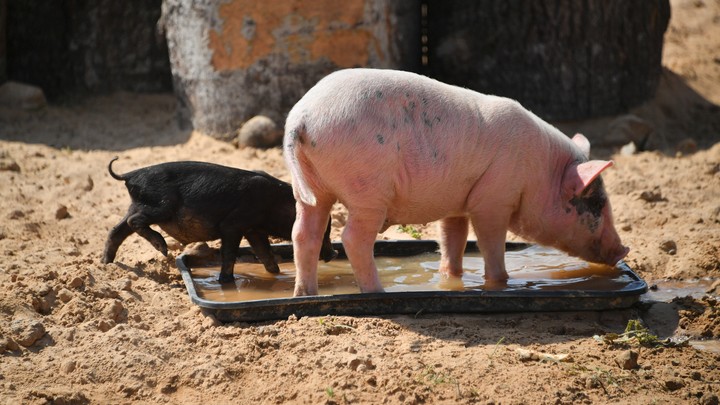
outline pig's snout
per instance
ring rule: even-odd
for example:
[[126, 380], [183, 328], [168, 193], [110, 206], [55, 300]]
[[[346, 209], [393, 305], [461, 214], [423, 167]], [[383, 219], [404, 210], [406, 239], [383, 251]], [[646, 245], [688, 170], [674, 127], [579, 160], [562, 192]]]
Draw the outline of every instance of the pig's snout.
[[601, 262], [610, 266], [614, 266], [621, 260], [626, 257], [630, 249], [622, 244], [619, 236], [610, 222], [603, 230], [600, 241]]
[[626, 257], [630, 250], [627, 246], [619, 245], [617, 249], [616, 249], [610, 254], [606, 257], [608, 258], [604, 263], [611, 266], [615, 266], [621, 260]]

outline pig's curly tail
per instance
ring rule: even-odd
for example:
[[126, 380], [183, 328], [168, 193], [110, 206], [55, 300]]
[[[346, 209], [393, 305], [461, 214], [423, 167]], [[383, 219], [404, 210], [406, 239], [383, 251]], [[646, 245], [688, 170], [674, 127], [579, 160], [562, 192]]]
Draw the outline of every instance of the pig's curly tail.
[[293, 187], [296, 193], [296, 197], [306, 204], [314, 206], [318, 203], [316, 197], [308, 185], [304, 175], [304, 169], [308, 169], [308, 164], [302, 156], [298, 156], [301, 152], [300, 150], [305, 141], [306, 130], [304, 124], [286, 129], [283, 142], [284, 156], [292, 177]]
[[112, 165], [114, 161], [118, 160], [119, 158], [120, 157], [116, 156], [109, 162], [108, 167], [108, 169], [110, 176], [117, 180], [123, 181], [126, 179], [120, 175], [116, 174], [112, 169]]

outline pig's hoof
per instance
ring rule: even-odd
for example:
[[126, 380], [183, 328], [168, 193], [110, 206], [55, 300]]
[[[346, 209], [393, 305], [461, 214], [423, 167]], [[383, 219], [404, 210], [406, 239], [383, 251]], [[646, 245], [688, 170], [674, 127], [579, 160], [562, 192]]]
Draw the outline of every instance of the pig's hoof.
[[223, 274], [221, 273], [218, 279], [219, 283], [223, 284], [228, 283], [234, 282], [235, 280], [233, 275]]
[[318, 295], [318, 291], [316, 286], [313, 290], [313, 288], [308, 288], [304, 286], [300, 286], [300, 287], [296, 285], [295, 289], [294, 290], [294, 297], [309, 296], [310, 296]]
[[163, 256], [167, 257], [168, 253], [168, 248], [166, 243], [163, 239], [162, 241], [157, 241], [153, 243], [153, 245], [156, 249], [157, 250], [163, 254]]
[[268, 273], [275, 274], [279, 274], [280, 272], [279, 266], [276, 264], [273, 266], [266, 266], [265, 269]]
[[331, 253], [322, 255], [322, 257], [321, 257], [324, 262], [329, 262], [336, 258], [338, 256], [338, 252], [334, 250], [333, 249]]
[[484, 288], [485, 290], [494, 291], [498, 291], [503, 290], [508, 287], [507, 279], [508, 278], [500, 279], [486, 278], [488, 277], [485, 278]]

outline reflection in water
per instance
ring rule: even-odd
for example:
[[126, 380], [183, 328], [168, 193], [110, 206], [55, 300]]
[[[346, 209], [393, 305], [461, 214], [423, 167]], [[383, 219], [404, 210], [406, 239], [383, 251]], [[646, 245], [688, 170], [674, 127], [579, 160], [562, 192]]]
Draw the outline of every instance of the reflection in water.
[[697, 299], [705, 295], [706, 291], [710, 290], [714, 280], [708, 279], [700, 279], [698, 280], [659, 280], [653, 283], [654, 287], [649, 290], [642, 298], [645, 301], [671, 302], [676, 297], [683, 297], [690, 296]]
[[[439, 274], [439, 253], [429, 253], [408, 257], [375, 257], [381, 280], [386, 292], [468, 290], [585, 290], [618, 291], [631, 282], [631, 278], [612, 267], [588, 263], [553, 249], [537, 246], [533, 246], [523, 250], [506, 253], [506, 265], [510, 278], [507, 283], [500, 286], [485, 285], [484, 274], [484, 263], [479, 253], [466, 253], [463, 261], [464, 273], [462, 278], [448, 278]], [[213, 301], [230, 302], [292, 297], [294, 286], [295, 269], [292, 262], [280, 263], [280, 274], [268, 274], [260, 263], [237, 263], [235, 267], [235, 285], [221, 287], [217, 280], [220, 267], [193, 268], [192, 273], [198, 295], [202, 298]], [[318, 267], [319, 291], [320, 295], [329, 295], [359, 293], [348, 261], [336, 259], [328, 263], [320, 262]]]
[[716, 353], [720, 353], [720, 341], [716, 340], [690, 340], [689, 344], [693, 347], [698, 350], [706, 351]]

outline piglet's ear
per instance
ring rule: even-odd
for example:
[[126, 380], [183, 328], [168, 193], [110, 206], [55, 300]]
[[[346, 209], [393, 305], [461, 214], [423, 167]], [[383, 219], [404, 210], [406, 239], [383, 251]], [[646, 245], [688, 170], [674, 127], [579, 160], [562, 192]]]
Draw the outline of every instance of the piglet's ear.
[[593, 160], [576, 165], [570, 166], [565, 173], [563, 181], [563, 188], [567, 194], [571, 194], [575, 196], [579, 196], [587, 186], [601, 174], [601, 172], [614, 164], [612, 161]]
[[589, 158], [590, 150], [590, 143], [588, 139], [580, 133], [577, 133], [573, 136], [572, 141], [576, 144], [574, 145], [578, 146], [583, 153], [586, 158]]

